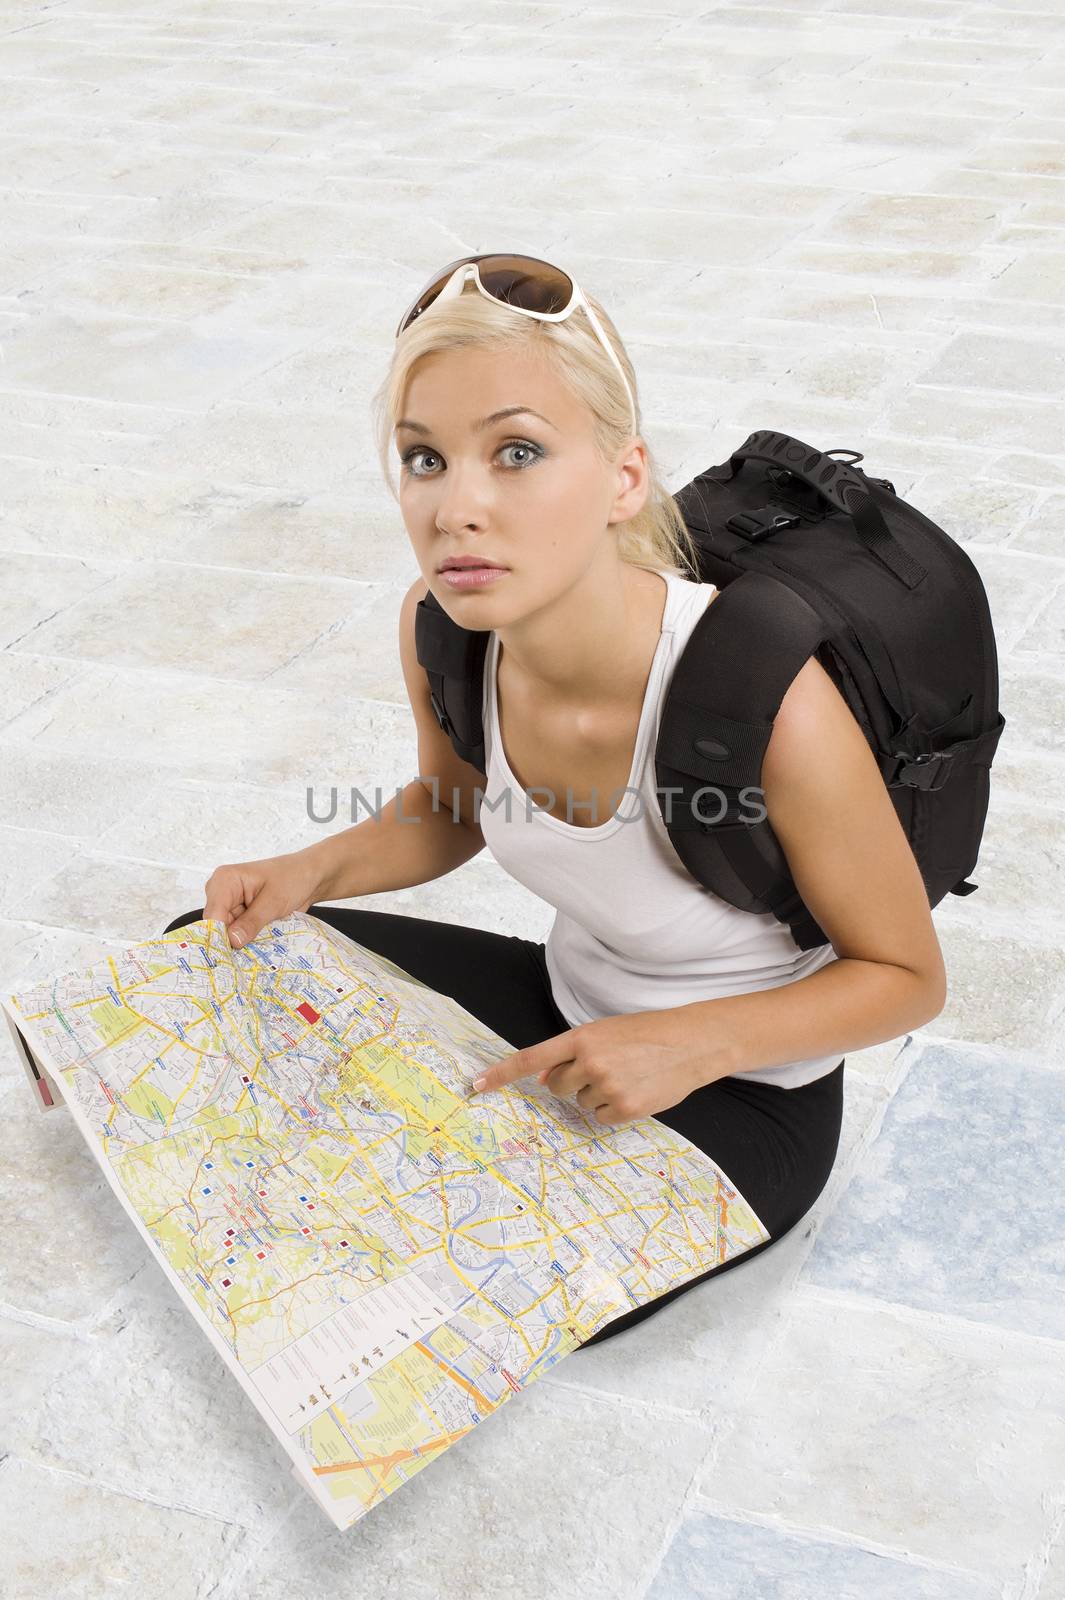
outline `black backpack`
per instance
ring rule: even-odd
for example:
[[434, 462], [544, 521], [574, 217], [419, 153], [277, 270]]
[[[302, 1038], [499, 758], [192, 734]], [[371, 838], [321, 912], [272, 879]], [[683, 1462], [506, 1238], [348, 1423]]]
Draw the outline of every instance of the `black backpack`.
[[[812, 653], [849, 704], [874, 754], [934, 907], [947, 893], [969, 895], [989, 801], [990, 768], [1006, 719], [999, 713], [997, 650], [986, 593], [976, 566], [952, 537], [898, 495], [888, 480], [869, 477], [855, 465], [863, 456], [847, 449], [822, 453], [787, 435], [763, 429], [752, 434], [725, 464], [705, 470], [674, 496], [699, 552], [699, 581], [713, 582], [721, 592], [698, 621], [677, 663], [662, 706], [655, 760], [659, 804], [671, 842], [692, 876], [726, 902], [750, 913], [772, 912], [804, 950], [830, 942], [800, 898], [769, 820], [745, 790], [760, 796], [762, 761], [783, 696]], [[433, 710], [459, 756], [485, 775], [482, 715], [483, 669], [490, 632], [458, 627], [429, 592], [416, 608], [416, 654], [429, 679]], [[751, 821], [751, 803], [763, 814]]]

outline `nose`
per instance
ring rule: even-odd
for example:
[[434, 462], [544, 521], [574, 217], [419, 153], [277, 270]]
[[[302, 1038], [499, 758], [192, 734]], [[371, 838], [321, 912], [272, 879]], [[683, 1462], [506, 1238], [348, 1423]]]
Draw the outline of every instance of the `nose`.
[[440, 531], [451, 533], [484, 527], [486, 523], [486, 512], [491, 493], [482, 470], [475, 464], [465, 471], [449, 465], [437, 505], [436, 522]]

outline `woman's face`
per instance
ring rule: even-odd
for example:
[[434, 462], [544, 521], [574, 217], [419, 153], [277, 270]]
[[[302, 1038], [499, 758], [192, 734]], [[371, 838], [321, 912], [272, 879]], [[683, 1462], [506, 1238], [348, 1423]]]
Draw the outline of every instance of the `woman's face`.
[[[396, 425], [395, 440], [401, 459], [400, 506], [422, 575], [446, 612], [463, 627], [493, 629], [527, 615], [565, 593], [595, 565], [619, 560], [609, 526], [637, 514], [647, 499], [646, 449], [637, 436], [615, 464], [604, 463], [593, 444], [591, 413], [534, 354], [470, 349], [437, 353], [420, 359], [408, 384], [402, 418], [420, 425], [417, 429]], [[438, 570], [448, 557], [471, 556], [505, 570], [470, 587], [455, 587]], [[485, 423], [493, 413], [519, 406], [532, 408], [539, 416], [523, 411]]]

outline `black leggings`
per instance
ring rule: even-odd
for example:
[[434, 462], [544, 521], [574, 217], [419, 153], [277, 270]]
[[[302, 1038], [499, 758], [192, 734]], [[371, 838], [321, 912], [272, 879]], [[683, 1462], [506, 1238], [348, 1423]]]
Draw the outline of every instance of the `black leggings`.
[[[842, 1119], [843, 1059], [834, 1069], [809, 1084], [789, 1089], [736, 1075], [712, 1082], [654, 1116], [710, 1156], [765, 1224], [771, 1238], [609, 1322], [580, 1347], [613, 1336], [653, 1313], [690, 1288], [768, 1248], [798, 1223], [820, 1195], [830, 1175], [837, 1152]], [[439, 921], [372, 910], [312, 905], [309, 912], [441, 993], [449, 995], [518, 1050], [569, 1029], [551, 994], [543, 943]], [[203, 917], [203, 907], [176, 918], [162, 931], [169, 932]]]

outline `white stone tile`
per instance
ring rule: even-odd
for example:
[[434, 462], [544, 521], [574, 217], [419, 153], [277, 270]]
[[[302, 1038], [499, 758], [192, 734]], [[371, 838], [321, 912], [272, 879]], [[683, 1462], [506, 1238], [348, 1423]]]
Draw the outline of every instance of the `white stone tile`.
[[[176, 777], [162, 776], [145, 791], [138, 805], [104, 826], [94, 839], [94, 849], [110, 855], [165, 864], [181, 863], [191, 869], [193, 864], [206, 875], [223, 862], [257, 860], [299, 850], [351, 825], [341, 805], [348, 790], [338, 791], [336, 820], [318, 823], [310, 816], [306, 788], [277, 785], [266, 787], [241, 783], [201, 783]], [[315, 816], [327, 816], [331, 785], [312, 786], [311, 806]], [[366, 820], [365, 811], [354, 820]]]
[[1043, 940], [1035, 938], [1035, 930], [1020, 928], [1016, 934], [986, 929], [976, 904], [983, 891], [981, 868], [974, 875], [981, 884], [978, 896], [961, 899], [956, 910], [956, 922], [937, 917], [937, 932], [948, 976], [948, 997], [943, 1011], [920, 1029], [922, 1035], [983, 1042], [1021, 1050], [1037, 1050], [1056, 1026], [1065, 989], [1065, 950], [1059, 933], [1049, 927]]
[[[62, 297], [62, 310], [32, 318], [20, 332], [4, 339], [4, 377], [7, 387], [26, 391], [54, 389], [107, 401], [134, 404], [145, 399], [145, 367], [153, 373], [150, 393], [172, 412], [190, 412], [236, 394], [258, 374], [267, 371], [309, 338], [305, 331], [256, 328], [253, 316], [255, 279], [246, 275], [184, 271], [179, 267], [132, 266], [118, 257], [66, 272], [54, 292]], [[242, 292], [248, 300], [247, 327], [228, 331], [209, 326], [222, 309], [239, 305]], [[99, 359], [101, 344], [109, 350], [106, 363]], [[187, 326], [187, 319], [199, 321], [200, 327]]]
[[400, 658], [399, 641], [399, 612], [409, 583], [368, 586], [337, 620], [271, 673], [269, 681], [286, 689], [313, 693], [320, 683], [344, 681], [353, 698], [392, 702], [410, 711]]
[[1043, 498], [1018, 529], [1011, 542], [1013, 548], [1059, 557], [1065, 554], [1065, 495], [1053, 493]]
[[69, 1600], [98, 1600], [107, 1593], [166, 1593], [170, 1600], [198, 1600], [204, 1592], [205, 1574], [217, 1574], [236, 1558], [246, 1534], [232, 1523], [202, 1517], [185, 1509], [126, 1496], [104, 1484], [92, 1484], [77, 1474], [50, 1471], [9, 1456], [0, 1468], [0, 1519], [6, 1531], [2, 1571], [10, 1600], [34, 1600], [58, 1590]]
[[240, 572], [161, 561], [145, 561], [36, 627], [26, 642], [34, 652], [131, 668], [160, 667], [246, 682], [259, 682], [302, 653], [323, 632], [373, 604], [374, 595], [367, 586], [334, 579]]
[[[0, 920], [0, 993], [6, 995], [23, 992], [60, 973], [88, 966], [101, 959], [109, 947], [123, 948], [126, 940], [102, 941], [97, 934], [57, 927], [46, 927], [29, 920]], [[23, 1074], [23, 1069], [11, 1048], [5, 1023], [0, 1039], [0, 1073]]]
[[1065, 391], [1065, 352], [1044, 341], [969, 333], [953, 338], [938, 357], [919, 374], [918, 381], [928, 386], [981, 391], [991, 390], [1014, 394], [1029, 394], [1049, 398], [1060, 397]]
[[601, 1599], [642, 1594], [662, 1543], [674, 1521], [708, 1441], [694, 1420], [649, 1408], [619, 1408], [573, 1392], [550, 1388], [542, 1379], [509, 1400], [493, 1415], [344, 1534], [334, 1531], [308, 1496], [302, 1496], [285, 1524], [240, 1573], [240, 1592], [266, 1600], [318, 1592], [357, 1593], [364, 1600], [393, 1600], [398, 1582], [405, 1596], [426, 1600], [462, 1595], [471, 1600], [492, 1600], [504, 1593], [516, 1600], [541, 1600], [545, 1594], [580, 1594]]
[[[145, 1263], [146, 1247], [126, 1216], [65, 1107], [44, 1111], [36, 1109], [25, 1074], [0, 1079], [0, 1103], [5, 1131], [4, 1161], [0, 1167], [0, 1198], [11, 1223], [0, 1271], [0, 1302], [13, 1313], [54, 1320], [84, 1328], [104, 1311], [118, 1289]], [[3, 1052], [11, 1050], [5, 1022]]]
[[94, 567], [85, 562], [58, 557], [34, 556], [18, 553], [0, 553], [0, 649], [22, 649], [31, 654], [48, 653], [39, 649], [37, 642], [49, 620], [114, 582], [115, 572], [103, 566]]
[[5, 1398], [10, 1408], [5, 1444], [17, 1457], [45, 1468], [74, 1473], [89, 1483], [136, 1498], [195, 1512], [199, 1517], [252, 1528], [275, 1520], [292, 1498], [291, 1462], [251, 1401], [153, 1260], [146, 1263], [95, 1324], [74, 1334], [11, 1322], [3, 1324]]
[[993, 1330], [901, 1314], [886, 1305], [809, 1292], [795, 1298], [737, 1422], [698, 1476], [696, 1506], [704, 1496], [717, 1510], [835, 1534], [902, 1556], [950, 1565], [958, 1560], [970, 1573], [987, 1575], [1006, 1592], [1019, 1594], [1027, 1559], [1046, 1537], [1054, 1514], [1046, 1489], [1065, 1471], [1065, 1367], [1058, 1344], [1003, 1335]]
[[43, 709], [31, 707], [5, 728], [5, 738], [17, 744], [32, 743], [44, 754], [117, 762], [150, 759], [164, 774], [175, 769], [185, 778], [260, 784], [278, 782], [299, 787], [332, 783], [392, 786], [410, 780], [417, 755], [409, 707], [349, 699], [338, 685], [326, 685], [311, 699], [305, 693], [164, 670], [99, 667], [57, 691]]
[[[623, 1334], [573, 1356], [347, 1535], [334, 1534], [120, 1217], [65, 1112], [36, 1113], [19, 1064], [0, 1033], [0, 1090], [8, 1094], [4, 1300], [17, 1308], [0, 1427], [32, 1458], [0, 1465], [0, 1498], [17, 1535], [0, 1556], [0, 1589], [18, 1599], [131, 1591], [215, 1600], [325, 1592], [445, 1600], [460, 1592], [637, 1600], [902, 1594], [923, 1600], [1056, 1600], [1065, 1589], [1055, 1486], [1061, 1475], [1061, 1346], [962, 1324], [985, 1287], [963, 1271], [968, 1230], [986, 1222], [963, 1158], [1005, 1114], [1011, 1072], [1056, 1082], [1065, 1003], [1060, 908], [1065, 539], [1061, 412], [1061, 28], [1056, 9], [1022, 0], [837, 0], [829, 13], [800, 0], [712, 8], [618, 0], [609, 13], [535, 1], [470, 18], [461, 7], [309, 11], [128, 8], [109, 3], [74, 15], [15, 7], [5, 37], [0, 362], [4, 470], [0, 547], [0, 982], [32, 983], [144, 938], [198, 904], [215, 864], [282, 853], [319, 838], [304, 791], [402, 786], [418, 765], [395, 636], [399, 598], [418, 572], [400, 510], [381, 478], [368, 408], [405, 302], [440, 261], [507, 243], [562, 262], [609, 308], [636, 364], [647, 439], [671, 487], [724, 460], [754, 427], [776, 427], [824, 448], [848, 446], [965, 546], [986, 582], [998, 642], [1005, 717], [975, 895], [935, 908], [953, 987], [944, 1012], [921, 1030], [848, 1057], [843, 1148], [823, 1197], [786, 1239]], [[946, 1185], [932, 1276], [905, 1278], [905, 1245], [883, 1226], [835, 1256], [837, 1272], [875, 1267], [874, 1284], [819, 1285], [831, 1241], [907, 1107], [913, 1193]], [[436, 883], [343, 903], [545, 940], [554, 914], [484, 852]], [[923, 1051], [998, 1049], [1002, 1071], [945, 1125], [912, 1119]], [[1015, 1185], [1042, 1185], [1024, 1225], [1060, 1229], [1046, 1142], [1005, 1129]], [[863, 1299], [890, 1278], [896, 1301], [939, 1282], [941, 1310]], [[1043, 1245], [1024, 1266], [1044, 1317], [1054, 1303]], [[150, 1426], [153, 1376], [174, 1420], [160, 1448]], [[1044, 1103], [1036, 1087], [1018, 1095], [1013, 1121], [1025, 1129]]]
[[50, 925], [94, 933], [108, 942], [119, 938], [126, 945], [158, 936], [167, 922], [184, 910], [202, 904], [205, 873], [183, 868], [162, 867], [93, 853], [75, 856], [67, 866], [36, 886], [33, 897], [34, 920]]
[[[108, 828], [119, 827], [151, 801], [160, 784], [168, 779], [166, 768], [133, 758], [126, 760], [50, 751], [44, 738], [37, 736], [35, 742], [21, 742], [12, 729], [5, 730], [0, 763], [0, 822], [17, 831], [39, 830], [63, 836], [81, 845], [94, 845]], [[47, 728], [50, 700], [75, 681], [69, 671], [49, 697], [41, 696], [25, 708], [36, 729]], [[17, 660], [15, 655], [0, 655], [0, 661]]]
[[966, 553], [977, 568], [988, 598], [999, 657], [1004, 658], [1013, 650], [1049, 648], [1033, 631], [1039, 624], [1043, 613], [1047, 614], [1049, 628], [1063, 611], [1062, 598], [1065, 594], [1065, 563], [1041, 556], [993, 548], [974, 542], [967, 547]]
[[72, 678], [80, 669], [76, 663], [66, 662], [0, 649], [0, 731], [5, 724], [37, 702], [43, 700], [59, 686]]
[[55, 835], [21, 828], [0, 826], [0, 915], [10, 918], [32, 918], [37, 906], [36, 888], [66, 869], [79, 853], [79, 842]]

